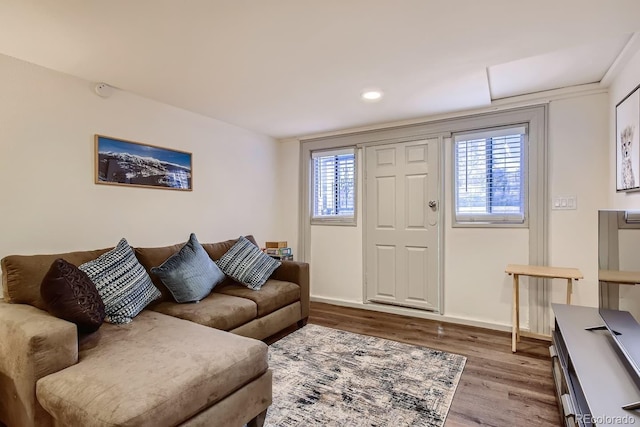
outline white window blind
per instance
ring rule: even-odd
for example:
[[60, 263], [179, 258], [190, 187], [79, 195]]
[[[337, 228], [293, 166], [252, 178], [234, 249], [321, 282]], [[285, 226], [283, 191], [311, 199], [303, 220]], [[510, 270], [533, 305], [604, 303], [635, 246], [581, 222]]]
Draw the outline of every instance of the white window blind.
[[455, 223], [460, 224], [490, 224], [494, 223], [515, 224], [524, 224], [526, 216], [526, 166], [525, 162], [526, 146], [526, 126], [492, 129], [454, 135], [454, 185]]
[[313, 194], [312, 206], [313, 204], [312, 223], [333, 222], [353, 223], [355, 219], [355, 148], [312, 152]]

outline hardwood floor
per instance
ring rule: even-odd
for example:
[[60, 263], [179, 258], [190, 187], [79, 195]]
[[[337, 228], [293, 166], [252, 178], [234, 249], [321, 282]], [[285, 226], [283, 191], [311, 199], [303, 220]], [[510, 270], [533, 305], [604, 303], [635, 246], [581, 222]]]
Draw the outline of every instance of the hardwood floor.
[[467, 361], [452, 403], [446, 422], [447, 427], [478, 425], [487, 426], [513, 426], [517, 425], [560, 426], [561, 422], [556, 401], [548, 349], [550, 342], [523, 338], [515, 355], [511, 351], [511, 337], [510, 333], [435, 321], [318, 303], [311, 303], [310, 323], [432, 348], [467, 356]]

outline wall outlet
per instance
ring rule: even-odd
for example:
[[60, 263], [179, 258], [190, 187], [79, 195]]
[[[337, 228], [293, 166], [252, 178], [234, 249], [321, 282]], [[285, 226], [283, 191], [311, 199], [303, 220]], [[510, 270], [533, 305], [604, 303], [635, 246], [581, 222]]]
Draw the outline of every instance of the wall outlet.
[[553, 199], [552, 210], [577, 210], [577, 198], [574, 194], [569, 196], [555, 196]]

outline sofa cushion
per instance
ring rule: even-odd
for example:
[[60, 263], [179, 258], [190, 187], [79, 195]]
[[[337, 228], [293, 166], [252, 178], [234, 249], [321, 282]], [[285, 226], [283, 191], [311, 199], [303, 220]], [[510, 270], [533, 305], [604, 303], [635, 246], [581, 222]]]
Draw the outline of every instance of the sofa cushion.
[[79, 332], [84, 333], [95, 332], [102, 324], [106, 316], [105, 307], [95, 285], [86, 274], [75, 266], [62, 259], [55, 259], [41, 284], [41, 295], [47, 305], [48, 311], [55, 316], [76, 324]]
[[60, 425], [87, 426], [143, 426], [176, 425], [190, 418], [261, 375], [267, 371], [267, 347], [264, 343], [154, 312], [146, 309], [129, 325], [115, 325], [105, 324], [99, 331], [80, 342], [79, 363], [68, 368], [40, 379], [35, 387], [38, 400]]
[[134, 250], [136, 257], [149, 274], [155, 286], [161, 291], [162, 295], [161, 300], [166, 301], [172, 301], [173, 297], [167, 287], [162, 282], [161, 278], [150, 271], [153, 267], [161, 265], [163, 262], [176, 253], [183, 247], [184, 243], [162, 247], [148, 248], [140, 248], [136, 247]]
[[215, 288], [211, 295], [218, 293], [244, 298], [254, 301], [257, 306], [257, 313], [258, 317], [262, 317], [294, 302], [300, 300], [300, 287], [294, 283], [271, 279], [269, 279], [261, 288], [258, 292], [236, 284], [232, 285], [223, 285]]
[[256, 303], [248, 299], [213, 292], [196, 304], [180, 304], [168, 301], [157, 304], [150, 308], [155, 311], [182, 319], [191, 321], [206, 326], [227, 331], [249, 322], [257, 317], [257, 307]]
[[94, 259], [111, 249], [100, 249], [98, 250], [46, 255], [13, 255], [3, 258], [0, 262], [0, 267], [2, 270], [3, 297], [7, 302], [28, 304], [44, 310], [48, 309], [41, 295], [40, 290], [40, 286], [51, 265], [56, 259], [61, 258], [76, 266]]
[[112, 323], [122, 324], [130, 321], [151, 302], [160, 297], [160, 292], [152, 283], [150, 277], [137, 260], [132, 249], [123, 237], [114, 249], [89, 262], [80, 265], [79, 269], [85, 272], [94, 283], [104, 303], [107, 316], [106, 320]]
[[[206, 243], [202, 244], [204, 248], [211, 258], [212, 260], [216, 261], [222, 257], [239, 239], [233, 239], [229, 240], [215, 243]], [[248, 235], [244, 237], [256, 246], [258, 245], [255, 239], [252, 235]]]
[[208, 255], [197, 240], [196, 235], [192, 233], [188, 242], [178, 251], [157, 267], [152, 267], [151, 272], [159, 277], [178, 303], [193, 302], [199, 301], [208, 295], [214, 287], [225, 279], [225, 275]]
[[280, 266], [280, 262], [263, 253], [258, 247], [247, 239], [241, 236], [235, 244], [216, 262], [223, 272], [235, 280], [245, 285], [254, 290], [259, 290], [276, 268]]
[[[151, 268], [160, 265], [171, 256], [178, 252], [182, 248], [184, 244], [169, 245], [171, 246], [148, 248], [134, 248], [135, 255], [148, 272], [154, 284], [162, 293], [161, 301], [173, 301], [173, 297], [167, 287], [163, 284], [161, 278], [151, 272]], [[217, 260], [233, 246], [237, 241], [237, 239], [234, 239], [216, 243], [201, 243], [206, 252], [212, 260]], [[247, 235], [246, 238], [257, 246], [257, 243], [252, 235]], [[233, 283], [232, 279], [226, 278], [225, 281]]]

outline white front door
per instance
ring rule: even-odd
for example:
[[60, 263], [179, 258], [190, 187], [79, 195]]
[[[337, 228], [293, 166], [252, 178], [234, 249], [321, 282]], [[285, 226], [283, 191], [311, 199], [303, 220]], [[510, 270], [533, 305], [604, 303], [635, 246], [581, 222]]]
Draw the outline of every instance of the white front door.
[[391, 304], [436, 311], [440, 311], [439, 248], [440, 200], [439, 181], [439, 137], [425, 140], [366, 147], [365, 167], [366, 203], [365, 267], [366, 297], [367, 301]]

